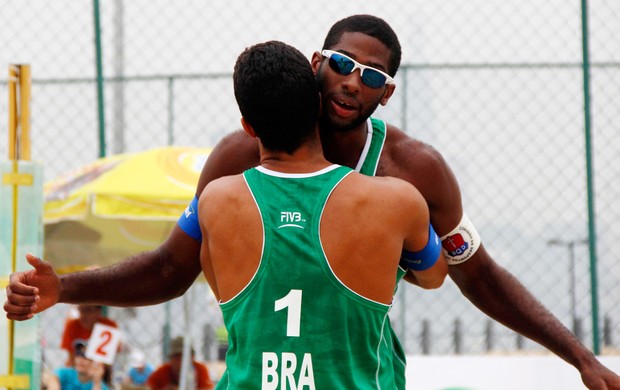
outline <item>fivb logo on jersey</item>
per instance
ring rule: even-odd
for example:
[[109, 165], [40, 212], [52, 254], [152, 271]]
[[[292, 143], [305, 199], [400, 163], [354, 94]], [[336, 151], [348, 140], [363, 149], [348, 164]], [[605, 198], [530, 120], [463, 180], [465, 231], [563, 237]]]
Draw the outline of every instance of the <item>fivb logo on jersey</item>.
[[281, 211], [279, 220], [280, 224], [277, 229], [286, 228], [294, 228], [305, 229], [306, 219], [303, 217], [301, 212], [297, 211]]

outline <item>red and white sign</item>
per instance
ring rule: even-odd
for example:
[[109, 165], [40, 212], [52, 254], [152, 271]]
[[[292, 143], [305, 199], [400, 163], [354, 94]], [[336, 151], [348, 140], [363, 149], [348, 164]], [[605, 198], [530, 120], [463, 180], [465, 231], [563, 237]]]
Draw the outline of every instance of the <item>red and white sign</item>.
[[94, 327], [89, 340], [85, 354], [87, 358], [106, 364], [112, 364], [118, 349], [121, 337], [121, 333], [119, 329], [98, 323]]

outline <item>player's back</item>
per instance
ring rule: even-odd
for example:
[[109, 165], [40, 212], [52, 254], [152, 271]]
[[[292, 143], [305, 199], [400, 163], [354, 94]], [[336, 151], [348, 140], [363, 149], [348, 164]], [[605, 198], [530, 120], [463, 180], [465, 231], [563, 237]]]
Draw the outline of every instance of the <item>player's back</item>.
[[[231, 388], [250, 388], [261, 383], [265, 388], [296, 388], [351, 388], [362, 389], [393, 388], [392, 337], [386, 325], [396, 279], [396, 271], [405, 229], [401, 224], [396, 196], [386, 193], [395, 180], [363, 177], [347, 168], [333, 166], [314, 174], [289, 175], [258, 168], [243, 174], [252, 197], [239, 191], [226, 191], [233, 198], [225, 201], [230, 211], [223, 214], [223, 221], [209, 230], [209, 236], [220, 237], [220, 230], [231, 233], [227, 242], [213, 238], [212, 261], [230, 342], [227, 358], [227, 372], [220, 383]], [[249, 199], [261, 213], [251, 214], [246, 207]], [[255, 224], [257, 217], [262, 224], [259, 230]], [[214, 203], [223, 201], [214, 197]]]

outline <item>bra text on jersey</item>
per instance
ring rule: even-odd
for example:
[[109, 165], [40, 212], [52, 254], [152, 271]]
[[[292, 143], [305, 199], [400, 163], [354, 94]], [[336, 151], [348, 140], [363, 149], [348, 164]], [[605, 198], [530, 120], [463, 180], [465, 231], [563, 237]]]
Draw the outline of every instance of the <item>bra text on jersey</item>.
[[282, 352], [280, 357], [274, 352], [263, 352], [262, 373], [262, 390], [290, 389], [293, 390], [315, 390], [315, 385], [312, 361], [312, 355], [309, 353], [304, 353], [300, 367], [298, 369], [298, 362], [296, 354], [291, 352]]

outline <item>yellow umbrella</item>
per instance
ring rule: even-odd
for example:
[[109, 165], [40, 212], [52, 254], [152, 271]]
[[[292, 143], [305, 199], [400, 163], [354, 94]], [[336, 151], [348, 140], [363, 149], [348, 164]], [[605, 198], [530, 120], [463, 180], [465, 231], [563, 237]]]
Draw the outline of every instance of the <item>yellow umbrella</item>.
[[44, 216], [45, 232], [45, 257], [53, 263], [59, 272], [70, 272], [92, 266], [103, 266], [115, 263], [130, 255], [155, 248], [162, 243], [189, 202], [193, 198], [201, 169], [211, 149], [182, 147], [164, 147], [143, 152], [119, 155], [103, 158], [45, 184], [44, 188], [45, 196]]

